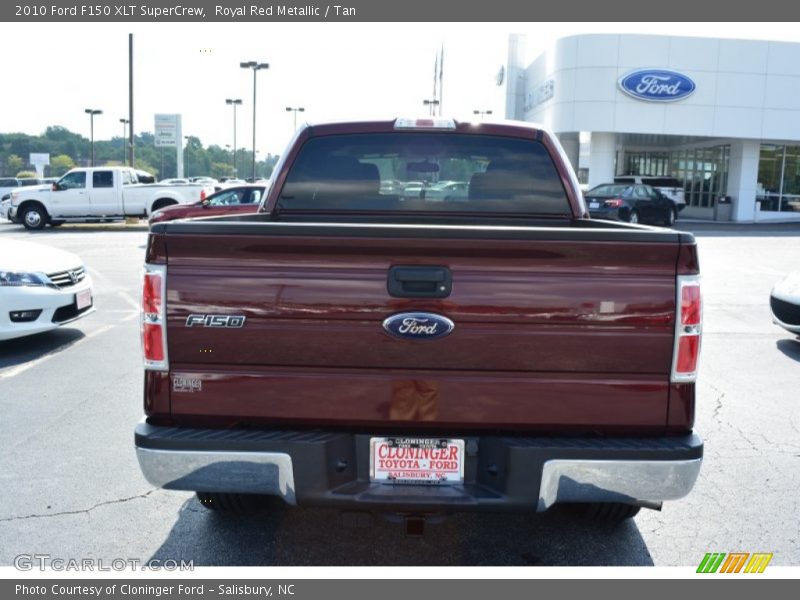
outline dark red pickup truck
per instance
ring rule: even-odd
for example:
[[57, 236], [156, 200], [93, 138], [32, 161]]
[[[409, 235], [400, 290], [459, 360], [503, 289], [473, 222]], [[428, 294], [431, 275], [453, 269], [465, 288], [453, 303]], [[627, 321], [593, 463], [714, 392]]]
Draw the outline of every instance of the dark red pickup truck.
[[621, 519], [689, 493], [702, 463], [702, 441], [693, 431], [696, 368], [702, 319], [696, 244], [691, 233], [590, 219], [575, 177], [555, 137], [544, 129], [520, 124], [474, 124], [442, 119], [312, 125], [300, 130], [285, 153], [257, 214], [153, 224], [146, 251], [142, 327], [145, 367], [144, 420], [136, 427], [135, 444], [142, 471], [151, 483], [168, 489], [196, 491], [208, 508], [239, 509], [257, 505], [267, 496], [279, 496], [288, 503], [420, 515], [468, 510], [545, 510], [556, 503], [576, 504], [599, 516]]

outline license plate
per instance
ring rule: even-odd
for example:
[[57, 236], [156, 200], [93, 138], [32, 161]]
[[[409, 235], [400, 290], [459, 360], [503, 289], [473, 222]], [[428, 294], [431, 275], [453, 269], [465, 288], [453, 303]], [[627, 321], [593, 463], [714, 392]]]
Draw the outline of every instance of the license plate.
[[370, 438], [370, 479], [375, 482], [413, 484], [455, 484], [463, 481], [464, 465], [464, 440], [454, 439], [410, 438]]
[[92, 305], [92, 294], [91, 289], [86, 289], [76, 294], [76, 305], [78, 310], [88, 307]]
[[600, 207], [599, 202], [590, 202], [589, 204], [589, 208], [592, 209], [597, 209]]

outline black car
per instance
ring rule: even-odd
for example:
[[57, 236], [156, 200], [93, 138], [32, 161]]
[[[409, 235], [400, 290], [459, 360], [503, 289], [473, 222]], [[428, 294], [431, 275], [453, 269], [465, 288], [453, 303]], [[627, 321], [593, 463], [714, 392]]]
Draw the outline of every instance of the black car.
[[597, 186], [584, 193], [586, 204], [592, 218], [602, 219], [619, 220], [635, 223], [646, 223], [673, 226], [677, 217], [677, 210], [673, 201], [650, 185], [640, 184], [620, 184], [610, 183]]

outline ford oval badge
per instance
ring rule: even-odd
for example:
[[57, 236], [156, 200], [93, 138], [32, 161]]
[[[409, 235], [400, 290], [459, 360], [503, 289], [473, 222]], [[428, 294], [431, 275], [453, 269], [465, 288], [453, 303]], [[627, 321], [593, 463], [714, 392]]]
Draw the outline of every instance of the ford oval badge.
[[383, 327], [389, 334], [400, 339], [417, 340], [424, 340], [437, 339], [448, 335], [454, 330], [454, 323], [449, 319], [437, 314], [422, 312], [411, 312], [407, 313], [401, 313], [391, 316], [384, 320]]
[[633, 97], [641, 100], [659, 102], [670, 102], [683, 99], [694, 93], [696, 86], [694, 81], [687, 76], [674, 71], [654, 69], [641, 69], [629, 73], [620, 78], [618, 83], [622, 91]]

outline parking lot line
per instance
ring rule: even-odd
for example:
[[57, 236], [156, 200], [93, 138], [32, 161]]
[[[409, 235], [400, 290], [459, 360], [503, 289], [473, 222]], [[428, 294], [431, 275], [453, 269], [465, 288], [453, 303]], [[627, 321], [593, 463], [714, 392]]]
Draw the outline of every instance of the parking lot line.
[[[47, 361], [60, 353], [65, 348], [61, 347], [54, 350], [34, 360], [0, 372], [0, 380], [5, 379], [9, 379], [27, 371], [32, 368]], [[68, 346], [70, 349], [75, 347], [88, 340], [117, 327], [122, 323], [126, 322], [138, 317], [140, 313], [132, 313], [115, 323], [109, 324], [87, 334], [79, 340]]]
[[[138, 312], [141, 308], [139, 303], [129, 294], [125, 291], [120, 289], [116, 289], [115, 292], [119, 296]], [[108, 285], [109, 287], [116, 288], [118, 287], [108, 278], [92, 267], [87, 267], [88, 272], [89, 271], [93, 278], [97, 279]]]

